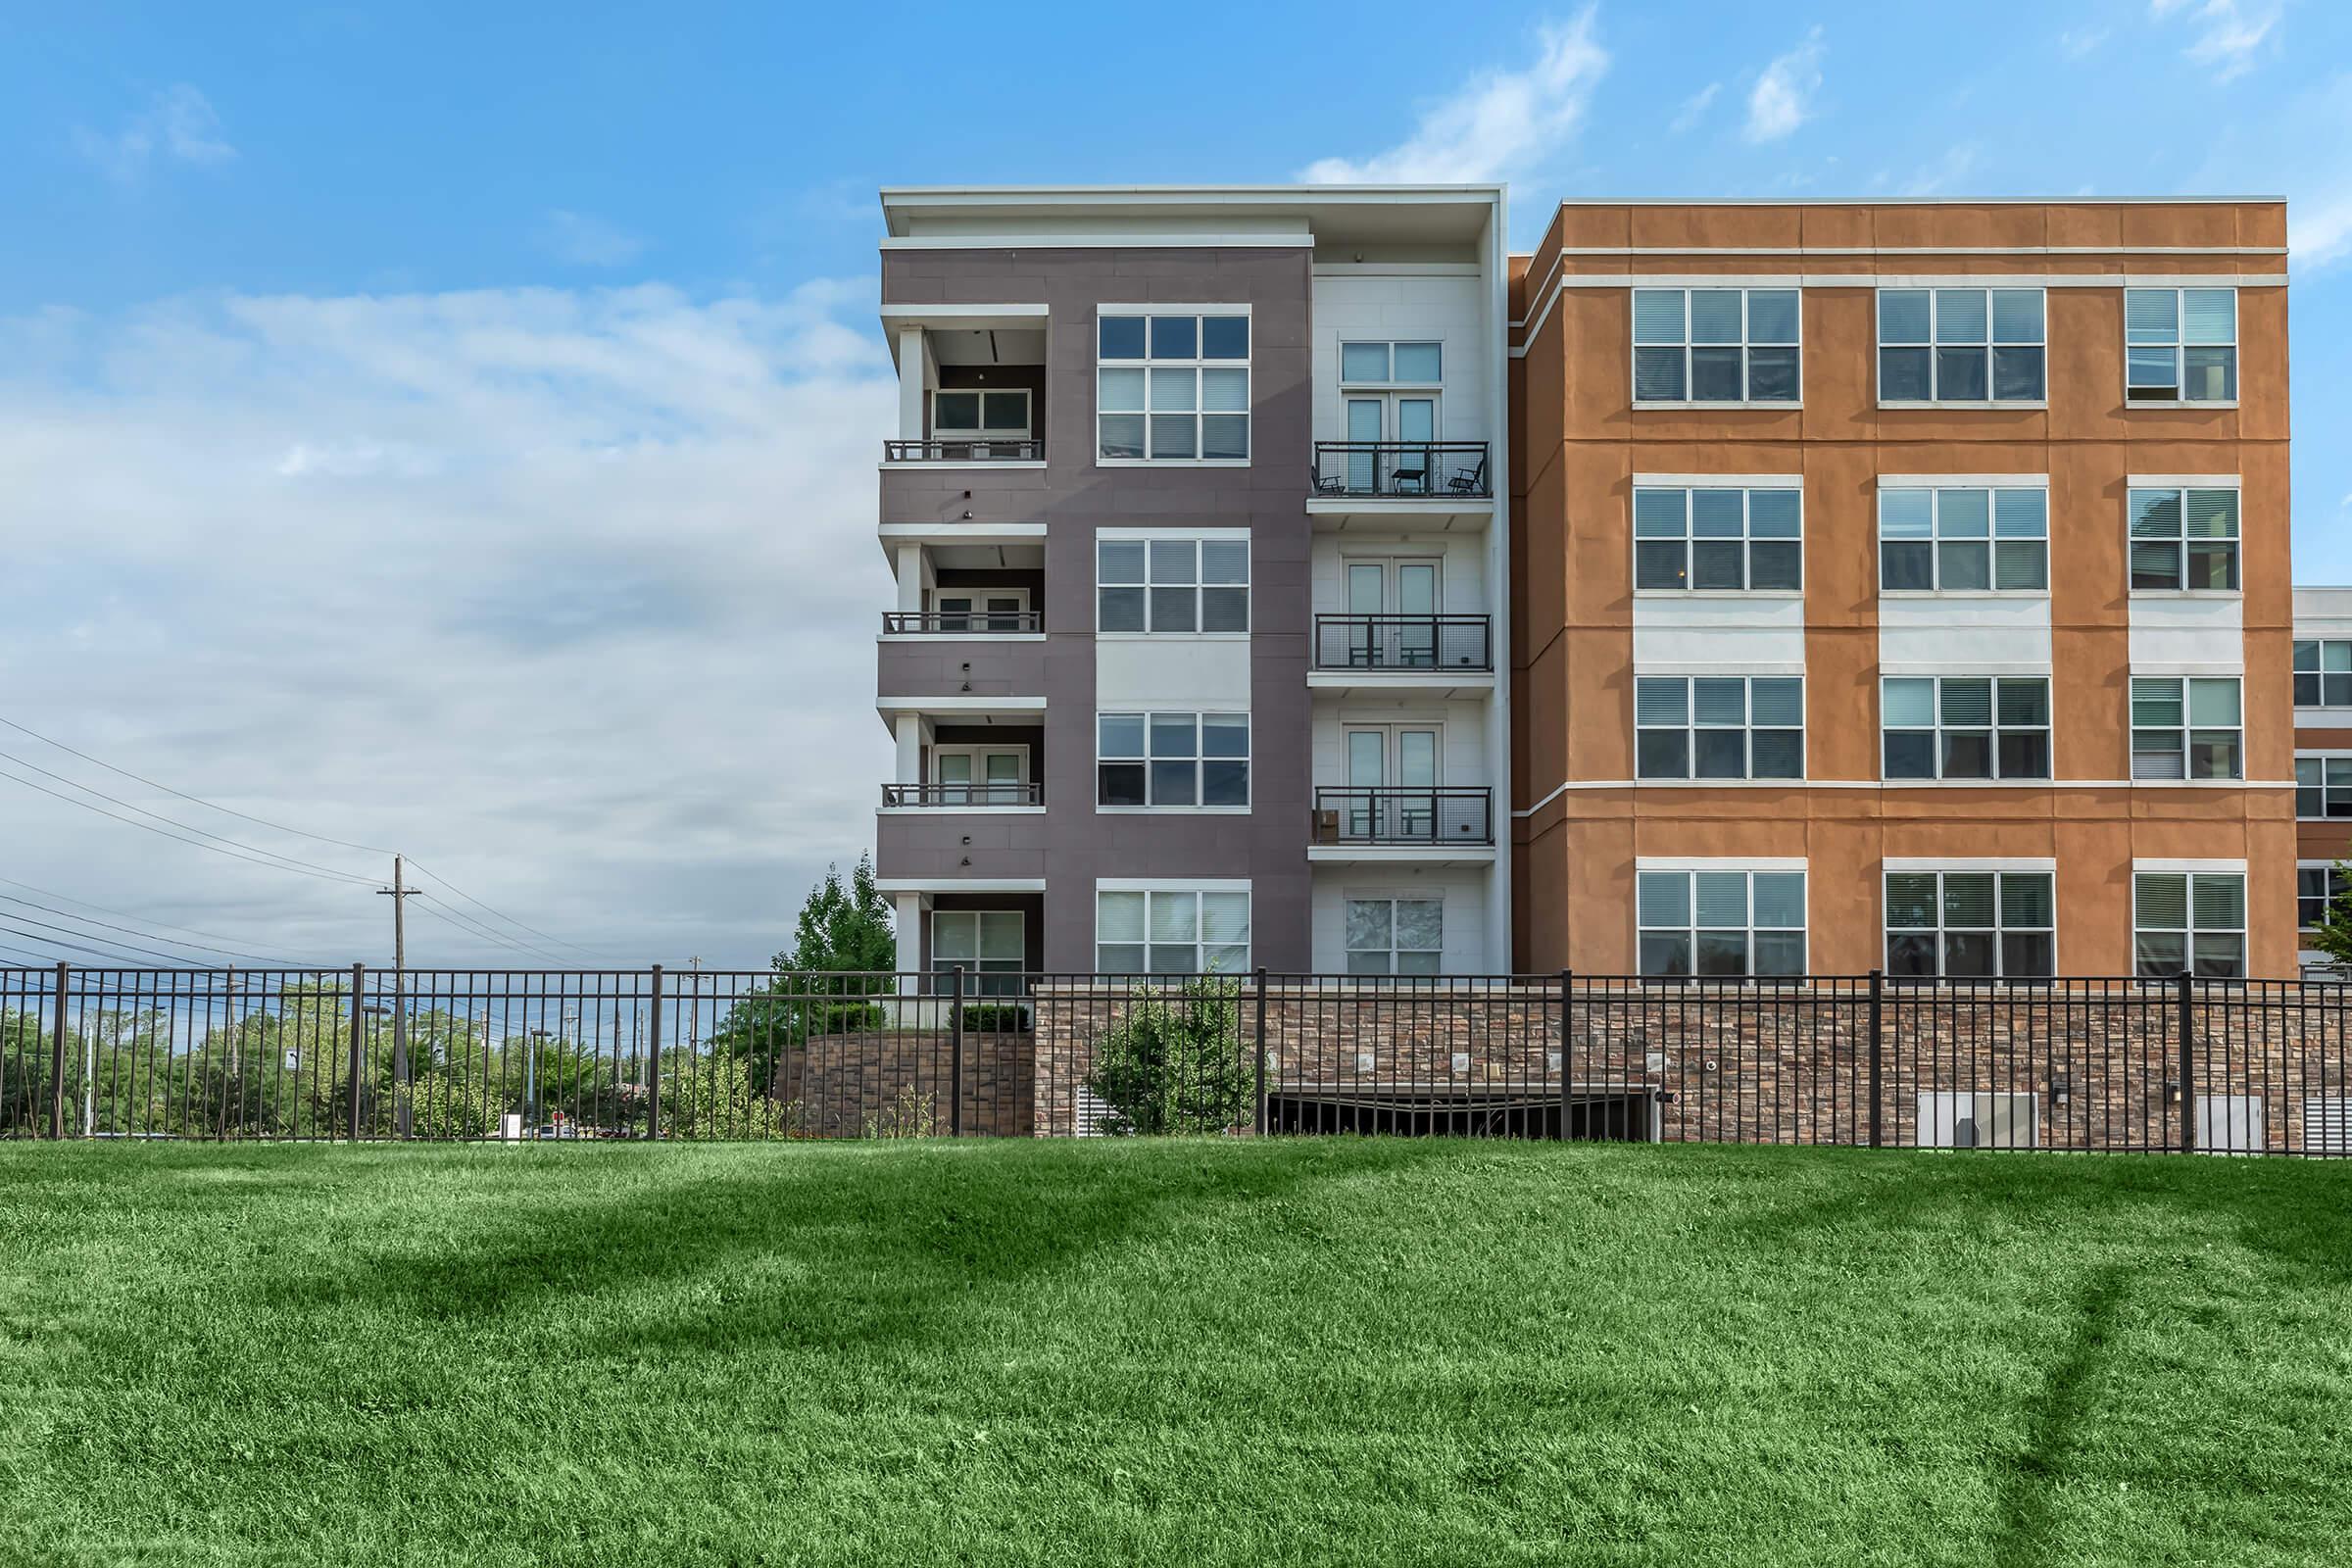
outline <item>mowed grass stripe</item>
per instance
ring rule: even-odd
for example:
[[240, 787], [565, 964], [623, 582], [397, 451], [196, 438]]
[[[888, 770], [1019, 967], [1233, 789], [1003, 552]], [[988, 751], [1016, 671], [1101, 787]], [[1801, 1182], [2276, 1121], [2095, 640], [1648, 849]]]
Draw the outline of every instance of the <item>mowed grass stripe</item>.
[[2329, 1560], [2352, 1517], [2352, 1169], [2319, 1162], [1329, 1140], [653, 1149], [11, 1148], [0, 1151], [0, 1561], [255, 1562], [2289, 1562]]

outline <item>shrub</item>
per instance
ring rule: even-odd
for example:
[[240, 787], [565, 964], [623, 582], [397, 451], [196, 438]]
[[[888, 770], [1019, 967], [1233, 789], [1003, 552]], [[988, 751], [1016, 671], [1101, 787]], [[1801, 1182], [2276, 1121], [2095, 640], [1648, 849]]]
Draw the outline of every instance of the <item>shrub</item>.
[[962, 1009], [962, 1024], [965, 1030], [977, 1032], [1016, 1032], [1029, 1028], [1026, 1008], [1019, 1004], [1000, 1003], [968, 1005]]
[[1101, 1129], [1111, 1134], [1219, 1133], [1254, 1123], [1254, 1070], [1239, 1026], [1240, 981], [1206, 975], [1185, 981], [1172, 991], [1142, 989], [1098, 1042], [1088, 1087], [1109, 1108]]

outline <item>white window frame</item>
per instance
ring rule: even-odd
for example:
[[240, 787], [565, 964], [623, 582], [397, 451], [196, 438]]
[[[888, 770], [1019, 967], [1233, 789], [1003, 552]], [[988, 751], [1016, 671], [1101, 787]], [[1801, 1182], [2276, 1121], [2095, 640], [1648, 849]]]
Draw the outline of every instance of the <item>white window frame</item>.
[[[1915, 784], [1945, 781], [1984, 784], [2014, 782], [2049, 782], [2054, 775], [2054, 683], [2048, 675], [2004, 675], [1971, 672], [1946, 674], [1882, 675], [1880, 696], [1881, 780], [1892, 784]], [[1888, 687], [1896, 682], [1929, 682], [1933, 689], [1934, 722], [1928, 727], [1888, 724]], [[1981, 682], [1987, 683], [1988, 711], [1986, 724], [1946, 724], [1943, 701], [1945, 682]], [[1990, 771], [1986, 774], [1946, 774], [1943, 744], [1947, 730], [1956, 734], [1985, 734]], [[1888, 764], [1888, 745], [1892, 735], [1930, 735], [1935, 770], [1931, 775], [1894, 775]], [[2000, 702], [2004, 685], [2036, 684], [2042, 689], [2043, 723], [2002, 723]], [[2044, 766], [2041, 772], [2007, 774], [2001, 768], [2001, 742], [2008, 735], [2037, 735], [2043, 737]]]
[[[1191, 812], [1204, 814], [1247, 814], [1250, 809], [1250, 792], [1253, 788], [1251, 722], [1248, 710], [1136, 710], [1118, 709], [1098, 711], [1096, 728], [1098, 783], [1096, 811], [1102, 814]], [[1146, 804], [1104, 804], [1100, 771], [1104, 765], [1140, 765], [1144, 768]], [[1241, 803], [1200, 804], [1206, 763], [1236, 761], [1241, 764], [1244, 799]], [[1189, 761], [1192, 766], [1192, 801], [1161, 804], [1152, 801], [1157, 764]], [[1144, 751], [1140, 755], [1124, 753], [1105, 755], [1102, 751], [1102, 721], [1110, 719], [1140, 718], [1144, 727]], [[1155, 721], [1191, 720], [1192, 750], [1189, 758], [1152, 756]], [[1203, 756], [1204, 732], [1209, 720], [1239, 721], [1245, 750], [1240, 758]]]
[[[2224, 598], [2243, 597], [2243, 488], [2238, 481], [2201, 483], [2153, 480], [2132, 475], [2127, 485], [2125, 516], [2128, 589], [2132, 596], [2157, 596]], [[2196, 494], [2231, 496], [2230, 535], [2192, 535], [2189, 531], [2189, 498]], [[2201, 546], [2210, 549], [2224, 544], [2228, 544], [2230, 583], [2228, 587], [2190, 586], [2189, 562], [2191, 550]], [[2168, 544], [2175, 548], [2176, 579], [2172, 584], [2139, 585], [2133, 557], [2141, 547]], [[2138, 530], [2137, 516], [2142, 497], [2172, 497], [2177, 526], [2170, 532], [2141, 534]]]
[[[2152, 969], [2144, 964], [2140, 951], [2143, 934], [2179, 935], [2182, 938], [2183, 954], [2191, 972], [2205, 978], [2241, 979], [2248, 975], [2246, 869], [2241, 863], [2228, 868], [2137, 863], [2133, 867], [2132, 898], [2133, 973], [2143, 978], [2160, 979], [2178, 975], [2180, 967]], [[2216, 878], [2234, 880], [2238, 885], [2239, 919], [2235, 925], [2200, 925], [2197, 919], [2195, 894], [2199, 880]], [[2144, 922], [2142, 905], [2146, 882], [2158, 878], [2181, 878], [2184, 926], [2153, 926]], [[2197, 937], [2234, 938], [2238, 947], [2235, 972], [2209, 974], [2197, 967]]]
[[[2049, 373], [2047, 289], [2038, 285], [2014, 284], [1991, 280], [1984, 284], [1912, 284], [1882, 286], [1874, 292], [1874, 384], [1881, 408], [2032, 409], [2048, 407]], [[1994, 363], [2000, 349], [2037, 349], [2041, 358], [2041, 391], [2032, 398], [2001, 398], [1993, 395], [1996, 384]], [[1985, 353], [1985, 396], [1979, 398], [1941, 397], [1940, 349], [1984, 349]], [[1995, 292], [2039, 294], [2041, 332], [2035, 340], [1998, 341], [1992, 296]], [[1888, 397], [1885, 387], [1885, 354], [1887, 349], [1928, 352], [1930, 396], [1924, 399]], [[1886, 334], [1885, 296], [1896, 293], [1924, 293], [1929, 296], [1930, 319], [1927, 340], [1907, 339], [1889, 343]], [[1942, 296], [1969, 292], [1982, 294], [1985, 326], [1984, 338], [1940, 342]]]
[[[968, 623], [955, 634], [978, 637], [1016, 634], [997, 631], [988, 624], [993, 616], [1007, 613], [1026, 615], [1032, 607], [1031, 593], [1027, 586], [935, 587], [927, 590], [930, 612], [942, 618], [942, 630], [946, 629], [944, 621], [948, 615], [963, 615]], [[971, 599], [973, 608], [960, 612], [945, 610], [942, 601], [950, 597]], [[1017, 610], [1008, 612], [984, 607], [987, 600], [1006, 598], [1017, 600]]]
[[[1035, 402], [1032, 389], [1025, 387], [939, 387], [932, 390], [932, 438], [936, 441], [965, 442], [1015, 441], [1032, 439], [1035, 423]], [[939, 423], [938, 403], [941, 398], [970, 396], [980, 399], [977, 412], [985, 416], [989, 399], [1017, 396], [1022, 400], [1023, 422], [1017, 427], [981, 424], [969, 430], [950, 430]]]
[[[2295, 816], [2300, 821], [2352, 820], [2352, 751], [2299, 752], [2294, 755], [2295, 781]], [[2317, 813], [2304, 811], [2305, 795], [2317, 791], [2320, 808]], [[2343, 794], [2345, 811], [2332, 811], [2329, 796]], [[2340, 783], [2331, 780], [2329, 775], [2340, 771], [2344, 776]]]
[[[2034, 1149], [2040, 1147], [2040, 1096], [2031, 1091], [1926, 1091], [1918, 1093], [1917, 1148]], [[1963, 1124], [1993, 1130], [1989, 1142], [1973, 1137], [1965, 1146], [1958, 1140], [1958, 1128]], [[2017, 1136], [2019, 1121], [2024, 1123], [2024, 1137]]]
[[[935, 976], [948, 972], [940, 953], [939, 933], [942, 922], [971, 922], [973, 959], [963, 964], [966, 980], [964, 994], [967, 1000], [1020, 995], [1022, 977], [1028, 973], [1026, 913], [1018, 909], [936, 909], [930, 910], [930, 972]], [[982, 921], [984, 917], [1007, 918], [1011, 918], [1019, 935], [1019, 957], [1010, 960], [987, 958], [982, 946]], [[1012, 983], [1007, 989], [1001, 980], [993, 982], [981, 977], [1011, 975]]]
[[[1097, 306], [1095, 371], [1096, 466], [1103, 467], [1249, 467], [1254, 451], [1254, 385], [1252, 371], [1256, 333], [1250, 306], [1244, 304], [1105, 304]], [[1200, 457], [1205, 413], [1231, 414], [1237, 411], [1204, 411], [1201, 407], [1201, 371], [1238, 370], [1242, 375], [1242, 457]], [[1192, 414], [1192, 455], [1153, 457], [1154, 435], [1152, 382], [1153, 370], [1194, 371], [1192, 409], [1155, 411], [1165, 415]], [[1200, 320], [1204, 318], [1239, 318], [1246, 323], [1250, 351], [1239, 359], [1203, 359]], [[1102, 321], [1108, 318], [1142, 318], [1145, 322], [1145, 356], [1140, 359], [1103, 359], [1102, 352]], [[1144, 457], [1105, 456], [1102, 420], [1109, 415], [1140, 414], [1144, 420]], [[1151, 319], [1193, 318], [1195, 354], [1191, 357], [1157, 357], [1152, 353]], [[1102, 403], [1105, 370], [1140, 371], [1146, 387], [1143, 409], [1105, 409]]]
[[[1692, 286], [1636, 286], [1628, 289], [1629, 364], [1629, 393], [1634, 409], [1728, 408], [1802, 409], [1804, 378], [1803, 288], [1792, 279], [1787, 282], [1738, 281]], [[1695, 293], [1735, 292], [1740, 295], [1741, 329], [1738, 343], [1692, 343], [1691, 297]], [[1699, 399], [1691, 395], [1694, 387], [1692, 350], [1737, 348], [1740, 355], [1741, 397], [1735, 399]], [[1791, 341], [1757, 341], [1751, 336], [1749, 295], [1755, 292], [1788, 293], [1795, 296], [1796, 333]], [[1793, 397], [1762, 399], [1752, 396], [1752, 352], [1757, 349], [1788, 349], [1793, 355], [1796, 380]], [[1642, 350], [1680, 348], [1685, 396], [1678, 398], [1645, 398], [1640, 392]], [[1638, 322], [1641, 297], [1646, 294], [1680, 294], [1683, 328], [1679, 342], [1642, 342]]]
[[[2295, 637], [2292, 646], [2293, 706], [2299, 709], [2352, 709], [2352, 639], [2322, 637]], [[2331, 702], [2327, 699], [2327, 685], [2329, 676], [2340, 677], [2344, 701]], [[2304, 702], [2301, 687], [2306, 675], [2315, 683], [2316, 701]], [[2342, 650], [2340, 668], [2329, 663], [2328, 652], [2330, 648]], [[2304, 651], [2312, 650], [2310, 668], [2304, 667]]]
[[[1097, 974], [1189, 975], [1203, 972], [1213, 960], [1220, 975], [1237, 976], [1250, 973], [1253, 945], [1253, 907], [1251, 883], [1245, 879], [1178, 880], [1098, 879], [1095, 897], [1095, 961]], [[1108, 896], [1140, 896], [1144, 899], [1145, 940], [1141, 944], [1104, 942], [1102, 925], [1103, 900]], [[1156, 943], [1152, 940], [1154, 901], [1164, 900], [1174, 903], [1189, 899], [1193, 903], [1189, 922], [1194, 936], [1187, 942], [1176, 938]], [[1206, 898], [1218, 898], [1221, 909], [1229, 914], [1238, 896], [1243, 929], [1239, 943], [1210, 943], [1205, 927]], [[1152, 968], [1152, 950], [1188, 945], [1195, 951], [1190, 968]], [[1116, 967], [1105, 961], [1104, 947], [1139, 947], [1145, 950], [1144, 968]], [[1214, 960], [1207, 956], [1210, 949], [1218, 950]]]
[[[1643, 483], [1637, 475], [1631, 502], [1633, 575], [1636, 594], [1685, 597], [1694, 594], [1737, 594], [1753, 597], [1801, 599], [1803, 592], [1804, 503], [1801, 476], [1791, 476], [1786, 484], [1726, 482], [1713, 484]], [[1741, 570], [1739, 587], [1701, 587], [1694, 585], [1696, 552], [1701, 544], [1737, 544]], [[1740, 497], [1740, 532], [1737, 535], [1697, 535], [1697, 496], [1701, 494], [1732, 494]], [[1756, 545], [1792, 547], [1797, 563], [1796, 582], [1792, 587], [1753, 587]], [[1792, 534], [1758, 535], [1754, 532], [1753, 500], [1758, 494], [1793, 496], [1796, 509], [1796, 531]], [[1680, 586], [1642, 585], [1643, 546], [1681, 545], [1684, 583]], [[1680, 496], [1682, 532], [1678, 535], [1642, 532], [1643, 496]]]
[[[1096, 533], [1096, 635], [1102, 639], [1188, 637], [1198, 639], [1248, 639], [1251, 634], [1253, 554], [1249, 531], [1236, 529], [1205, 532], [1138, 532], [1104, 529]], [[1104, 592], [1115, 590], [1142, 591], [1144, 628], [1105, 629], [1103, 623]], [[1206, 631], [1199, 629], [1206, 617], [1207, 592], [1239, 589], [1243, 621], [1239, 629]], [[1193, 614], [1190, 626], [1158, 627], [1158, 602], [1154, 589], [1190, 590]], [[1145, 565], [1141, 579], [1105, 577], [1104, 547], [1129, 544], [1139, 549]], [[1241, 572], [1239, 580], [1206, 581], [1208, 546], [1240, 547]], [[1190, 578], [1156, 581], [1168, 546], [1190, 546]]]
[[[2122, 324], [2125, 375], [2123, 395], [2126, 408], [2235, 408], [2242, 390], [2239, 351], [2241, 331], [2239, 290], [2234, 286], [2193, 285], [2166, 287], [2129, 287], [2124, 290]], [[2230, 337], [2227, 343], [2188, 343], [2186, 335], [2186, 295], [2193, 293], [2228, 294], [2230, 298]], [[2191, 348], [2227, 348], [2230, 352], [2230, 396], [2218, 399], [2189, 398], [2185, 357]], [[2133, 341], [2131, 320], [2132, 296], [2137, 294], [2172, 294], [2174, 322], [2170, 340]], [[2171, 397], [2133, 398], [2132, 358], [2135, 350], [2143, 354], [2170, 350], [2172, 374]]]
[[[2129, 678], [2127, 688], [2127, 717], [2132, 755], [2132, 778], [2135, 781], [2225, 783], [2244, 779], [2244, 683], [2241, 675], [2132, 674]], [[2180, 688], [2181, 716], [2178, 725], [2139, 723], [2136, 703], [2141, 685], [2172, 682]], [[2236, 688], [2236, 722], [2232, 725], [2199, 724], [2194, 721], [2192, 704], [2196, 685], [2226, 683]], [[2225, 776], [2188, 773], [2189, 751], [2198, 735], [2230, 735], [2231, 739], [2231, 770]], [[2172, 734], [2178, 736], [2181, 770], [2179, 774], [2142, 772], [2139, 759], [2143, 755], [2139, 740], [2144, 735]], [[2172, 755], [2151, 750], [2146, 756]]]
[[[2325, 921], [2326, 911], [2337, 894], [2352, 883], [2335, 870], [2336, 861], [2302, 859], [2297, 861], [2296, 927], [2299, 933], [2312, 931]], [[2323, 892], [2318, 895], [2321, 920], [2308, 920], [2304, 917], [2307, 904], [2314, 896], [2306, 891], [2306, 880], [2313, 872], [2320, 875]]]
[[[1803, 860], [1711, 860], [1672, 861], [1638, 858], [1634, 906], [1637, 970], [1645, 978], [1684, 979], [1703, 983], [1748, 983], [1803, 976], [1809, 969], [1809, 873]], [[1755, 877], [1795, 877], [1802, 922], [1795, 926], [1757, 926], [1756, 921]], [[1743, 918], [1740, 927], [1700, 922], [1698, 877], [1730, 876], [1742, 878]], [[1699, 933], [1727, 936], [1737, 928], [1744, 939], [1740, 974], [1699, 974]], [[1680, 925], [1651, 920], [1655, 910], [1644, 907], [1643, 892], [1650, 878], [1682, 877], [1685, 920]], [[1687, 938], [1690, 969], [1686, 974], [1650, 970], [1643, 959], [1643, 939], [1654, 936]], [[1779, 935], [1795, 932], [1797, 950], [1795, 966], [1761, 975], [1756, 972], [1756, 938], [1759, 931]]]
[[[1443, 973], [1445, 901], [1442, 894], [1422, 895], [1372, 893], [1348, 893], [1343, 895], [1341, 927], [1345, 968], [1351, 978], [1424, 977]], [[1438, 942], [1433, 948], [1399, 946], [1398, 906], [1404, 905], [1427, 905], [1436, 911]], [[1388, 907], [1388, 943], [1382, 948], [1358, 948], [1352, 945], [1351, 906], [1358, 905], [1382, 905]], [[1400, 956], [1426, 956], [1430, 967], [1402, 970], [1396, 966]], [[1380, 957], [1386, 966], [1377, 970], [1356, 968], [1358, 958]]]
[[[2049, 597], [2049, 509], [2047, 476], [2035, 476], [2033, 482], [2002, 481], [1975, 476], [1884, 476], [1879, 480], [1877, 510], [1879, 593], [1884, 597], [1900, 598], [1997, 596], [2007, 600]], [[1985, 552], [1986, 585], [1981, 588], [1951, 588], [1944, 584], [1946, 547], [1981, 546]], [[1888, 547], [1924, 546], [1930, 563], [1929, 587], [1889, 587], [1886, 568]], [[1929, 499], [1929, 534], [1890, 537], [1886, 531], [1888, 499], [1900, 495], [1926, 495]], [[1946, 496], [1982, 493], [1985, 504], [1986, 531], [1984, 535], [1946, 534], [1944, 517]], [[2004, 548], [2038, 546], [2041, 583], [2038, 587], [2001, 588], [1999, 564]], [[2040, 503], [2039, 532], [2003, 534], [2001, 513], [2003, 496], [2038, 496]]]
[[[1890, 864], [1882, 868], [1882, 951], [1887, 978], [1909, 984], [1995, 979], [2047, 980], [2058, 975], [2055, 872], [2051, 864], [2013, 867], [1978, 866], [1958, 863], [1935, 866]], [[1956, 876], [1984, 876], [1993, 879], [1992, 922], [1989, 926], [1952, 925], [1945, 897], [1945, 879]], [[1892, 922], [1894, 900], [1891, 884], [1896, 877], [1928, 877], [1934, 879], [1934, 924], [1896, 927]], [[2047, 924], [2011, 923], [2007, 917], [2007, 890], [2012, 879], [2038, 879], [2047, 885], [2049, 919]], [[1989, 974], [1949, 975], [1946, 936], [1979, 934], [1990, 937], [1994, 967]], [[2011, 935], [2048, 937], [2050, 960], [2047, 970], [2010, 975], [2006, 939]], [[1934, 943], [1935, 968], [1931, 975], [1897, 974], [1892, 950], [1896, 937], [1930, 937]]]
[[[1386, 391], [1390, 390], [1437, 392], [1443, 389], [1445, 346], [1444, 338], [1409, 337], [1394, 339], [1343, 338], [1340, 342], [1338, 382], [1343, 390]], [[1400, 346], [1431, 347], [1437, 349], [1440, 358], [1439, 376], [1430, 379], [1400, 380], [1395, 376], [1396, 349]], [[1348, 350], [1351, 347], [1360, 348], [1381, 347], [1385, 352], [1386, 373], [1377, 380], [1350, 376], [1347, 369]]]
[[[1806, 696], [1802, 674], [1672, 673], [1637, 671], [1635, 698], [1635, 770], [1637, 783], [1687, 781], [1723, 784], [1756, 781], [1778, 783], [1801, 782], [1806, 772]], [[1697, 722], [1696, 684], [1701, 681], [1737, 681], [1742, 686], [1742, 723], [1737, 728], [1742, 737], [1743, 771], [1736, 777], [1697, 774], [1698, 734], [1731, 730], [1733, 726]], [[1794, 775], [1756, 775], [1753, 752], [1753, 740], [1758, 727], [1777, 733], [1793, 728], [1797, 738], [1798, 769]], [[1787, 681], [1796, 685], [1799, 714], [1796, 726], [1778, 724], [1758, 726], [1753, 719], [1753, 685], [1759, 681]], [[1685, 736], [1684, 751], [1685, 769], [1680, 775], [1646, 774], [1642, 771], [1641, 739], [1644, 732], [1679, 732]], [[1683, 683], [1683, 720], [1678, 724], [1643, 723], [1641, 712], [1641, 695], [1643, 682], [1674, 681]]]
[[[970, 790], [975, 798], [965, 803], [976, 808], [1027, 805], [1032, 763], [1031, 750], [1026, 743], [949, 743], [930, 747], [930, 771], [932, 786], [942, 790], [954, 787], [941, 777], [943, 760], [950, 757], [965, 757], [971, 760], [973, 777], [963, 788]], [[993, 798], [995, 791], [1003, 786], [992, 785], [985, 779], [985, 758], [992, 754], [1012, 754], [1017, 756], [1020, 763], [1014, 799], [1000, 801]]]

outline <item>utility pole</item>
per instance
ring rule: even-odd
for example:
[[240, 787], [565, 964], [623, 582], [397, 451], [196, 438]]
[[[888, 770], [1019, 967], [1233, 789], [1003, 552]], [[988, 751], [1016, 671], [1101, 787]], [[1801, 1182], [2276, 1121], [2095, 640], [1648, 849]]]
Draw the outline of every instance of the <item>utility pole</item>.
[[[394, 980], [393, 1036], [395, 1091], [398, 1136], [405, 1140], [413, 1135], [413, 1110], [410, 1093], [411, 1072], [407, 1043], [407, 1013], [405, 996], [405, 900], [420, 891], [405, 886], [403, 857], [394, 855], [392, 887], [376, 890], [378, 895], [393, 898], [394, 956]], [[355, 997], [353, 1004], [356, 1009], [361, 1000]]]

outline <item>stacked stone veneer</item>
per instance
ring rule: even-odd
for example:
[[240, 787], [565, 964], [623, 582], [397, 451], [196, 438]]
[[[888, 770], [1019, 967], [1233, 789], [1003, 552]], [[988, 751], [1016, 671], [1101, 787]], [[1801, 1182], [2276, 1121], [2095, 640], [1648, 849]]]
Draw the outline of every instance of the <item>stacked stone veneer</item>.
[[[1863, 1144], [1871, 1142], [1870, 1000], [1862, 981], [1779, 989], [1576, 984], [1564, 1005], [1558, 986], [1438, 982], [1425, 988], [1273, 982], [1262, 997], [1266, 1092], [1324, 1100], [1436, 1103], [1646, 1096], [1658, 1137], [1666, 1141]], [[1944, 1129], [1976, 1108], [1936, 1107], [1926, 1096], [2020, 1095], [1984, 1136], [2065, 1150], [2179, 1149], [2184, 1110], [2180, 997], [2169, 983], [2022, 989], [1887, 987], [1881, 1005], [1878, 1104], [1880, 1141], [1895, 1148], [1949, 1141]], [[2240, 1096], [2238, 1141], [2250, 1151], [2352, 1152], [2306, 1109], [2352, 1096], [2352, 1014], [2335, 988], [2205, 989], [2188, 1010], [2194, 1098]], [[1128, 986], [1042, 986], [1025, 1060], [1035, 1075], [1028, 1131], [1065, 1137], [1094, 1127], [1088, 1081], [1097, 1044], [1134, 1003]], [[1245, 983], [1235, 1002], [1244, 1057], [1256, 1043], [1260, 996]]]
[[[870, 1031], [811, 1038], [803, 1049], [784, 1054], [771, 1091], [777, 1100], [797, 1104], [793, 1126], [809, 1137], [948, 1136], [953, 1126], [950, 1088], [954, 1073], [954, 1045], [944, 1022], [937, 1029]], [[1033, 1037], [1025, 1031], [970, 1031], [963, 1042], [962, 1131], [968, 1135], [1024, 1135], [1032, 1131], [1035, 1073], [1031, 1058]]]

